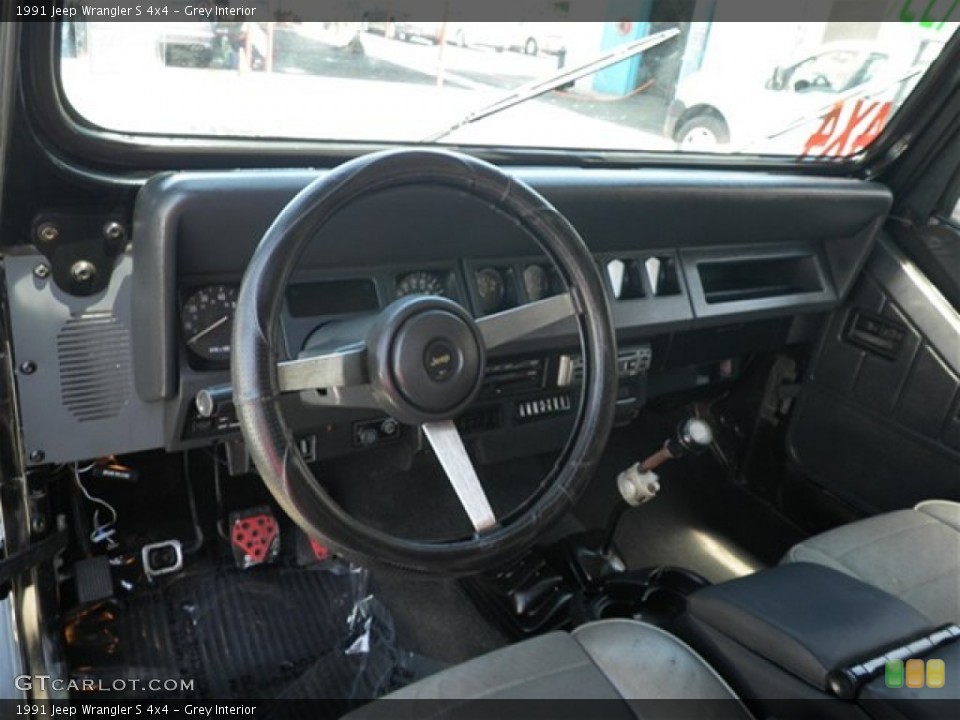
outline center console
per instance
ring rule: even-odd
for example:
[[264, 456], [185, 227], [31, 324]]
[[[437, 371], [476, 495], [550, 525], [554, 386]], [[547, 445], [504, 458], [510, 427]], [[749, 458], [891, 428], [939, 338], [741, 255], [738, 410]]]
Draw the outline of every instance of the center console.
[[758, 717], [809, 717], [810, 703], [795, 703], [796, 699], [823, 701], [816, 704], [818, 718], [911, 718], [942, 717], [951, 703], [955, 711], [960, 691], [960, 628], [956, 625], [937, 626], [905, 602], [855, 578], [825, 567], [804, 562], [784, 565], [691, 593], [677, 630], [726, 679]]

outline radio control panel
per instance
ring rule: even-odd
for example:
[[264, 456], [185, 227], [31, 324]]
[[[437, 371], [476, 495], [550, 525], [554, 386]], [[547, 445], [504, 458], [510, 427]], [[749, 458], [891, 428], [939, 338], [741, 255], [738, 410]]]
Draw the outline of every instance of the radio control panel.
[[[652, 361], [652, 348], [648, 345], [643, 345], [620, 349], [617, 357], [618, 374], [621, 379], [629, 379], [646, 373], [650, 368]], [[581, 383], [583, 376], [583, 361], [581, 355], [561, 355], [559, 361], [557, 383], [558, 387], [567, 387]]]

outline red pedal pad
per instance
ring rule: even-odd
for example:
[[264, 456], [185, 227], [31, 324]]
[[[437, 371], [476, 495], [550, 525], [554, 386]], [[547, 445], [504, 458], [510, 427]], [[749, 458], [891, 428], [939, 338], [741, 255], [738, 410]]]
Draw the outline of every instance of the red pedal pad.
[[310, 537], [299, 529], [295, 535], [294, 541], [296, 564], [301, 567], [310, 567], [325, 566], [335, 560], [335, 553], [321, 541]]
[[317, 561], [323, 561], [329, 558], [330, 552], [328, 548], [315, 539], [311, 538], [310, 541], [310, 546], [314, 556]]
[[262, 506], [230, 514], [230, 536], [235, 562], [239, 568], [244, 569], [258, 565], [273, 562], [278, 558], [280, 550], [280, 541], [279, 526], [269, 507]]

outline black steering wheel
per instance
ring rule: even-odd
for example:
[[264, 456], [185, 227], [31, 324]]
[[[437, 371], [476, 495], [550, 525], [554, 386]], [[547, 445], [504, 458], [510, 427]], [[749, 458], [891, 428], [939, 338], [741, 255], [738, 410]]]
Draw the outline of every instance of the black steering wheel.
[[[364, 564], [381, 563], [427, 573], [462, 574], [485, 570], [520, 554], [569, 509], [589, 482], [612, 427], [617, 385], [615, 336], [609, 302], [592, 256], [573, 226], [535, 190], [484, 161], [451, 152], [428, 150], [398, 150], [367, 155], [345, 163], [311, 183], [284, 208], [262, 238], [244, 276], [236, 308], [231, 361], [234, 400], [247, 446], [261, 477], [279, 504], [304, 531], [346, 556]], [[281, 361], [278, 321], [287, 283], [308, 242], [337, 242], [319, 231], [349, 203], [387, 190], [416, 184], [457, 190], [491, 206], [526, 230], [554, 264], [565, 287], [564, 293], [477, 320], [458, 304], [443, 297], [415, 296], [397, 300], [375, 315], [338, 325], [336, 332], [318, 335], [296, 359]], [[314, 401], [346, 407], [374, 408], [406, 424], [420, 427], [441, 464], [475, 530], [471, 537], [437, 543], [397, 538], [359, 522], [337, 504], [304, 460], [277, 402], [282, 393], [306, 393]], [[580, 335], [584, 371], [580, 402], [572, 433], [555, 468], [521, 507], [502, 522], [495, 517], [453, 420], [472, 403], [481, 388], [487, 352], [573, 317]]]

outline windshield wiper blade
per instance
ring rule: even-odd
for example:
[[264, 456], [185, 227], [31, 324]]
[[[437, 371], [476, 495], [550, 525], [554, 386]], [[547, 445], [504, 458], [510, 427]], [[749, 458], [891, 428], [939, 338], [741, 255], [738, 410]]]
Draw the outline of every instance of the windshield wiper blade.
[[520, 104], [644, 52], [680, 35], [679, 29], [672, 28], [639, 40], [622, 45], [568, 69], [562, 69], [552, 75], [529, 82], [507, 93], [496, 101], [467, 113], [456, 122], [424, 138], [420, 142], [427, 143], [436, 142], [465, 126]]

